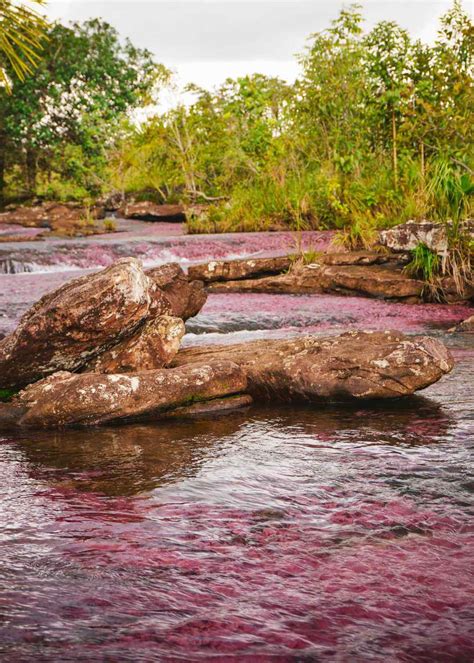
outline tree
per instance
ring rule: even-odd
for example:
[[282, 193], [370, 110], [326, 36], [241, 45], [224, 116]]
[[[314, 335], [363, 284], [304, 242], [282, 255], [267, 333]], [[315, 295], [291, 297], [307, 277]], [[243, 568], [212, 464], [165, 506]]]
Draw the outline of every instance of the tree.
[[[79, 177], [82, 185], [93, 190], [98, 186], [96, 171], [100, 171], [107, 158], [106, 152], [114, 133], [126, 113], [148, 101], [151, 89], [164, 76], [165, 70], [155, 64], [150, 52], [136, 48], [128, 41], [122, 44], [115, 29], [103, 21], [97, 19], [66, 27], [56, 23], [49, 29], [47, 42], [35, 75], [17, 83], [13, 95], [0, 98], [0, 108], [6, 139], [2, 145], [4, 152], [9, 146], [14, 152], [17, 160], [24, 169], [27, 188], [31, 194], [35, 191], [38, 167], [48, 174], [54, 169], [64, 172], [72, 171]], [[0, 189], [5, 181], [0, 171]], [[71, 152], [66, 146], [74, 146], [72, 163]]]
[[398, 188], [398, 127], [404, 112], [404, 105], [408, 99], [411, 82], [411, 68], [412, 48], [408, 32], [400, 27], [393, 21], [383, 21], [377, 25], [365, 39], [367, 65], [370, 89], [370, 98], [375, 115], [374, 120], [380, 131], [380, 138], [385, 142], [391, 145], [394, 186]]
[[299, 141], [308, 160], [340, 162], [342, 167], [348, 167], [350, 160], [354, 161], [361, 146], [360, 141], [365, 139], [361, 130], [361, 105], [363, 101], [365, 78], [362, 67], [361, 28], [362, 17], [358, 5], [353, 5], [349, 8], [342, 10], [339, 16], [327, 30], [312, 35], [307, 50], [300, 59], [303, 69], [303, 75], [296, 85], [297, 102], [295, 106], [295, 139]]

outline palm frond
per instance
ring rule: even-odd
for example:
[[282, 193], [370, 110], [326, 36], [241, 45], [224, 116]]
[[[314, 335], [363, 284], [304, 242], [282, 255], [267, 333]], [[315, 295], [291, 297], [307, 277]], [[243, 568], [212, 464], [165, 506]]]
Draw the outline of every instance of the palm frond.
[[[31, 73], [40, 60], [40, 54], [48, 23], [46, 19], [34, 9], [23, 4], [18, 6], [11, 0], [0, 0], [0, 51], [9, 63], [14, 74], [21, 80]], [[10, 93], [12, 86], [12, 81], [5, 67], [0, 66], [0, 85]], [[30, 0], [30, 2], [39, 5], [44, 5], [45, 0]]]

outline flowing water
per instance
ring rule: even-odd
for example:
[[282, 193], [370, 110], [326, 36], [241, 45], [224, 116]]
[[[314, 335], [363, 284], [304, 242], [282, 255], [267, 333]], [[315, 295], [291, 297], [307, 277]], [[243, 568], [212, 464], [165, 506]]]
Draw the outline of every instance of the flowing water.
[[[467, 663], [474, 659], [474, 510], [472, 337], [448, 334], [446, 328], [473, 312], [465, 307], [405, 306], [364, 299], [323, 296], [214, 295], [197, 318], [189, 322], [187, 343], [224, 342], [304, 332], [335, 333], [348, 328], [389, 328], [430, 333], [448, 343], [458, 363], [451, 374], [419, 396], [397, 402], [351, 406], [311, 407], [256, 406], [219, 418], [86, 430], [0, 434], [1, 485], [0, 652], [1, 661], [339, 661], [413, 661]], [[31, 298], [52, 283], [47, 272], [32, 283], [32, 273], [1, 277], [8, 285], [2, 306], [14, 321]]]

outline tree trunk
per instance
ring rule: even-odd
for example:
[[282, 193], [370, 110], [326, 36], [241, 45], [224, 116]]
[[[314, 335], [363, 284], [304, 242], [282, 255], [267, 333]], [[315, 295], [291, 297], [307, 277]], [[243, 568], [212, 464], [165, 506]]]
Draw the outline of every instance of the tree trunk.
[[29, 193], [34, 195], [36, 191], [37, 169], [37, 156], [35, 150], [29, 147], [28, 146], [26, 153], [26, 166], [27, 184], [27, 188]]
[[397, 140], [397, 131], [396, 124], [395, 111], [393, 107], [392, 109], [391, 117], [392, 123], [392, 163], [393, 167], [394, 185], [396, 190], [398, 187], [398, 163]]
[[4, 126], [3, 121], [2, 113], [0, 111], [0, 206], [4, 205], [5, 199], [5, 195], [4, 197], [6, 182], [5, 183], [6, 164], [7, 137]]
[[5, 181], [6, 161], [6, 142], [4, 134], [0, 131], [0, 207], [4, 205], [5, 199], [4, 195], [6, 183]]

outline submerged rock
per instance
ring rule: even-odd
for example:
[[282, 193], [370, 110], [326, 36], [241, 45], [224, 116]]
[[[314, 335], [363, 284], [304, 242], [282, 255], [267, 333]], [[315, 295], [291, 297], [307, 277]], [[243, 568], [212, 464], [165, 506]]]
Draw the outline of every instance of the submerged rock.
[[194, 280], [190, 280], [188, 277], [177, 263], [169, 263], [146, 271], [146, 274], [155, 286], [159, 293], [163, 293], [169, 302], [171, 315], [178, 317], [186, 320], [197, 315], [204, 305], [207, 299], [207, 295], [204, 288], [202, 281]]
[[184, 323], [181, 318], [166, 316], [160, 316], [148, 321], [130, 336], [92, 361], [84, 370], [90, 372], [109, 374], [151, 370], [167, 366], [178, 352], [185, 329]]
[[460, 332], [474, 332], [474, 314], [461, 322], [449, 331]]
[[307, 336], [286, 340], [264, 340], [235, 345], [196, 347], [181, 350], [173, 362], [173, 366], [183, 366], [212, 359], [225, 358], [241, 366], [248, 376], [248, 392], [256, 399], [271, 400], [275, 398], [287, 401], [298, 400], [316, 402], [331, 400], [396, 398], [409, 395], [436, 382], [453, 368], [453, 360], [449, 352], [441, 342], [425, 336], [409, 337], [397, 332], [350, 332], [334, 337], [323, 338]]
[[253, 398], [248, 394], [239, 394], [195, 403], [191, 405], [177, 408], [164, 413], [160, 415], [160, 419], [189, 419], [200, 418], [204, 416], [219, 416], [235, 410], [250, 406], [253, 402]]
[[24, 314], [16, 331], [0, 341], [0, 387], [20, 387], [60, 370], [76, 371], [93, 358], [133, 332], [140, 323], [148, 315], [150, 303], [149, 282], [142, 269], [140, 262], [132, 258], [124, 258], [104, 270], [72, 280], [53, 292], [46, 295]]
[[92, 373], [74, 374], [67, 372], [59, 372], [26, 388], [12, 403], [0, 408], [0, 424], [4, 424], [38, 428], [64, 427], [74, 425], [93, 425], [147, 418], [156, 418], [178, 407], [188, 407], [196, 402], [212, 400], [245, 391], [247, 382], [245, 371], [232, 362], [217, 360], [173, 369], [162, 369], [137, 373], [102, 375]]

